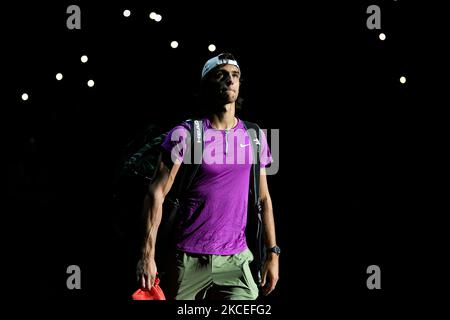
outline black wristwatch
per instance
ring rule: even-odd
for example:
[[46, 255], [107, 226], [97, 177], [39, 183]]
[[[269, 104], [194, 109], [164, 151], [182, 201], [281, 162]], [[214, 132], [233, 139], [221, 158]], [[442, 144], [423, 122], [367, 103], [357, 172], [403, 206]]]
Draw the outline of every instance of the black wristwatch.
[[268, 251], [269, 252], [273, 252], [277, 254], [278, 255], [280, 255], [281, 251], [280, 247], [276, 245], [277, 246], [271, 247], [273, 248], [268, 248], [267, 252]]

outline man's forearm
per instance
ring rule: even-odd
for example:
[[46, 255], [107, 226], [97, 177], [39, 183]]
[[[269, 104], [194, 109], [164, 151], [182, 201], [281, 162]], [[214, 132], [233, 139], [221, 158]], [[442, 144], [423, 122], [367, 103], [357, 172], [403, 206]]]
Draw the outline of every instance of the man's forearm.
[[267, 198], [262, 200], [261, 205], [262, 203], [263, 215], [263, 222], [265, 239], [265, 243], [267, 248], [270, 248], [276, 245], [275, 223], [273, 214], [272, 203], [270, 197]]
[[149, 192], [146, 196], [144, 200], [144, 212], [146, 219], [146, 227], [143, 248], [143, 255], [146, 257], [155, 257], [155, 247], [157, 234], [159, 226], [161, 221], [162, 213], [162, 204], [163, 200], [162, 197], [157, 196], [154, 192]]

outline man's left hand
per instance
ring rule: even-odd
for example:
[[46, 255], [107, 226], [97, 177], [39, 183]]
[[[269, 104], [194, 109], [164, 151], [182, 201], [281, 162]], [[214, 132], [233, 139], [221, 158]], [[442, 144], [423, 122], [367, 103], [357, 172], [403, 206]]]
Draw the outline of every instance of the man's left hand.
[[278, 281], [279, 277], [279, 260], [278, 262], [279, 256], [274, 253], [270, 253], [264, 265], [262, 276], [262, 280], [263, 294], [267, 296], [269, 294], [274, 290]]

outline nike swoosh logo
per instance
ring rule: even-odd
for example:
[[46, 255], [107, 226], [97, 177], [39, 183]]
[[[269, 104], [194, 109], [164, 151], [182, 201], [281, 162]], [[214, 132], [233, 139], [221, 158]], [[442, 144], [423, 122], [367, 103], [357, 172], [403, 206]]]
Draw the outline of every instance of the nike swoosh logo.
[[243, 148], [248, 146], [251, 144], [242, 144], [241, 142], [240, 147]]

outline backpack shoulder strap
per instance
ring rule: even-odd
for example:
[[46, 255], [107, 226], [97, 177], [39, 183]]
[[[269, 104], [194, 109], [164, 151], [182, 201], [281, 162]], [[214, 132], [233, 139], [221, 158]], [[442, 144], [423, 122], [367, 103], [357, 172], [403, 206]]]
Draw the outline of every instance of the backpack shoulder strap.
[[190, 119], [186, 121], [190, 128], [190, 133], [188, 137], [186, 143], [187, 147], [185, 155], [185, 160], [180, 167], [179, 171], [177, 174], [173, 192], [171, 192], [174, 198], [178, 199], [182, 194], [185, 191], [189, 188], [200, 166], [203, 152], [203, 146], [204, 142], [203, 135], [203, 124], [202, 120], [192, 120]]
[[254, 123], [246, 121], [243, 121], [251, 141], [250, 141], [252, 148], [253, 159], [251, 177], [252, 175], [251, 186], [250, 192], [251, 190], [253, 200], [255, 205], [259, 204], [260, 200], [259, 190], [260, 170], [260, 156], [259, 158], [260, 150], [259, 133], [260, 129], [258, 125]]
[[257, 251], [255, 255], [255, 261], [257, 268], [257, 282], [259, 286], [261, 286], [262, 280], [262, 269], [265, 256], [265, 248], [263, 238], [263, 225], [262, 218], [263, 212], [260, 197], [259, 187], [260, 185], [260, 144], [259, 139], [260, 127], [256, 124], [251, 122], [243, 121], [251, 141], [253, 156], [253, 160], [251, 172], [251, 178], [250, 191], [253, 200], [255, 213], [257, 218], [256, 239]]

